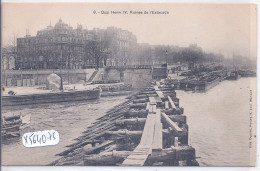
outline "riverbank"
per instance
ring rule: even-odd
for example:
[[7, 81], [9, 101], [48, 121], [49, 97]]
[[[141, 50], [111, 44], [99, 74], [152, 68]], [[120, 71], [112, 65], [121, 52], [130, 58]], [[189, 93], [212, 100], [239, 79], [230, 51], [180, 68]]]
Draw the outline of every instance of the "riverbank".
[[100, 90], [98, 89], [94, 89], [92, 90], [88, 90], [68, 91], [61, 91], [57, 92], [45, 93], [21, 95], [17, 95], [3, 96], [2, 99], [2, 104], [3, 108], [14, 107], [25, 105], [37, 104], [50, 103], [66, 102], [77, 101], [82, 101], [87, 100], [98, 99], [100, 96]]
[[[15, 94], [16, 95], [28, 95], [39, 94], [56, 93], [62, 92], [62, 91], [58, 90], [48, 90], [43, 86], [24, 87], [20, 87], [15, 86], [11, 87], [5, 87], [2, 91], [2, 95], [3, 97], [8, 96], [13, 96], [7, 93], [12, 90]], [[64, 88], [63, 92], [79, 91], [90, 90], [92, 90], [99, 87], [100, 86], [106, 85], [107, 86], [118, 85], [122, 85], [122, 83], [114, 83], [110, 84], [71, 84], [63, 85], [63, 90]]]
[[109, 84], [71, 84], [63, 86], [64, 90], [63, 91], [57, 90], [49, 90], [45, 89], [45, 86], [23, 87], [11, 87], [4, 89], [2, 99], [3, 110], [8, 110], [13, 107], [19, 107], [25, 105], [37, 104], [48, 103], [69, 102], [74, 101], [80, 101], [96, 99], [100, 97], [115, 96], [120, 96], [129, 95], [133, 93], [131, 86], [120, 83], [113, 83]]

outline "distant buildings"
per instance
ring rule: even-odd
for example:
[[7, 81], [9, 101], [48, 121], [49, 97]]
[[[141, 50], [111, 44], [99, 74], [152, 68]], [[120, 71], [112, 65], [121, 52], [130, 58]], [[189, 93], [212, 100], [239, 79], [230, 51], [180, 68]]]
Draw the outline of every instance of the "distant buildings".
[[38, 31], [36, 36], [31, 36], [27, 34], [25, 37], [17, 39], [17, 56], [15, 62], [15, 69], [56, 69], [60, 68], [67, 69], [81, 69], [95, 67], [98, 62], [100, 66], [107, 65], [112, 65], [119, 66], [126, 65], [134, 50], [137, 45], [137, 40], [135, 35], [128, 31], [113, 27], [109, 27], [106, 29], [97, 29], [91, 30], [83, 29], [82, 25], [78, 25], [76, 29], [74, 29], [60, 19], [54, 26], [47, 26], [47, 28]]
[[130, 32], [126, 30], [123, 30], [119, 28], [112, 27], [108, 27], [106, 31], [106, 34], [108, 34], [110, 41], [109, 45], [108, 46], [110, 50], [109, 52], [108, 63], [107, 65], [114, 66], [120, 66], [127, 65], [128, 62], [129, 64], [129, 60], [133, 58], [135, 55], [136, 50], [137, 46], [137, 39], [135, 35], [134, 35]]
[[151, 46], [147, 43], [140, 43], [136, 46], [135, 50], [135, 54], [134, 57], [130, 59], [129, 64], [132, 65], [151, 65], [153, 64], [152, 57], [152, 50]]
[[[195, 52], [200, 58], [202, 50], [196, 45], [191, 45], [187, 48], [174, 46], [156, 45], [150, 45], [146, 43], [137, 43], [137, 38], [132, 32], [118, 28], [110, 27], [103, 29], [96, 28], [92, 30], [83, 29], [82, 25], [78, 25], [75, 29], [61, 20], [61, 19], [53, 26], [48, 26], [44, 29], [38, 31], [36, 36], [30, 36], [28, 33], [25, 37], [17, 39], [17, 50], [6, 58], [8, 64], [4, 67], [12, 70], [12, 68], [25, 70], [23, 69], [74, 69], [97, 68], [105, 66], [143, 65], [161, 65], [167, 63], [172, 64], [188, 60], [193, 57]], [[12, 59], [15, 59], [15, 67], [10, 66], [9, 64]]]

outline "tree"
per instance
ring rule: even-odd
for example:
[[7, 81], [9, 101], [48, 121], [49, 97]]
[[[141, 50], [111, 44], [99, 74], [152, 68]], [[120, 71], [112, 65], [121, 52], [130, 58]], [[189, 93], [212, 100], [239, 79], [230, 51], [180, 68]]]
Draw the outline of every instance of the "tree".
[[12, 67], [10, 65], [10, 60], [12, 56], [16, 62], [17, 58], [17, 39], [18, 35], [17, 33], [13, 33], [13, 36], [9, 38], [9, 39], [6, 43], [6, 44], [2, 49], [2, 63], [4, 60], [5, 66], [6, 69], [11, 69]]
[[106, 64], [105, 60], [107, 59], [107, 55], [111, 52], [110, 51], [109, 45], [111, 41], [111, 37], [109, 36], [108, 36], [107, 32], [103, 32], [102, 34], [101, 32], [98, 34], [96, 33], [93, 39], [88, 41], [86, 46], [87, 50], [87, 51], [90, 55], [90, 56], [95, 60], [96, 68], [97, 71], [102, 63], [103, 59], [104, 60], [103, 64], [105, 65]]

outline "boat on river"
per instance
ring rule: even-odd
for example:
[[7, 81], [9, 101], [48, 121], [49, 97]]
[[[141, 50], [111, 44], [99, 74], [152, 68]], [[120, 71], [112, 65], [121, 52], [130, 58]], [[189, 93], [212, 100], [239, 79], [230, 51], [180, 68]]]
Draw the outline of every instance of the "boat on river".
[[241, 77], [256, 77], [256, 72], [251, 70], [239, 70], [238, 72], [240, 76], [241, 74]]
[[236, 80], [240, 78], [242, 76], [240, 75], [239, 75], [238, 71], [234, 71], [230, 72], [230, 74], [225, 78], [228, 80]]
[[24, 132], [22, 131], [28, 130], [26, 129], [30, 128], [30, 120], [31, 116], [30, 114], [23, 116], [22, 117], [20, 113], [19, 115], [7, 116], [3, 116], [2, 119], [2, 127], [1, 132], [3, 140], [4, 139], [8, 139], [18, 137]]
[[94, 89], [92, 90], [78, 90], [80, 91], [74, 90], [75, 91], [51, 92], [38, 94], [20, 95], [13, 95], [3, 96], [2, 99], [2, 104], [4, 107], [8, 106], [27, 105], [35, 104], [52, 103], [64, 102], [73, 101], [82, 101], [87, 100], [98, 99], [100, 96], [100, 90], [98, 89]]

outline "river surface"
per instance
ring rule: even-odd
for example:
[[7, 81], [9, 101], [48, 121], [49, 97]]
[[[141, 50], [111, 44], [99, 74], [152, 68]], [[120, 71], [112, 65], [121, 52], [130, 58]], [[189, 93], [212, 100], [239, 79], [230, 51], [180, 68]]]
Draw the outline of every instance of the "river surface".
[[59, 156], [54, 155], [69, 149], [64, 146], [74, 143], [74, 139], [80, 136], [83, 131], [100, 117], [104, 115], [106, 111], [123, 102], [127, 100], [125, 96], [120, 96], [118, 97], [109, 97], [101, 98], [97, 100], [93, 100], [85, 102], [71, 102], [52, 104], [36, 105], [25, 107], [22, 109], [17, 108], [12, 110], [8, 110], [3, 111], [3, 115], [19, 114], [21, 111], [21, 115], [31, 114], [30, 132], [48, 130], [54, 129], [54, 130], [58, 131], [60, 138], [59, 144], [52, 146], [29, 148], [24, 147], [22, 141], [22, 137], [2, 142], [2, 165], [46, 165], [50, 163], [59, 158]]
[[[247, 166], [249, 163], [249, 102], [250, 82], [256, 81], [256, 78], [242, 78], [235, 81], [223, 81], [223, 82], [204, 93], [197, 93], [177, 91], [177, 97], [180, 98], [180, 106], [184, 108], [184, 114], [187, 115], [187, 120], [189, 127], [189, 144], [195, 148], [200, 166]], [[60, 157], [54, 155], [67, 149], [65, 146], [74, 142], [73, 139], [78, 137], [89, 126], [98, 118], [102, 116], [107, 110], [120, 103], [126, 100], [124, 95], [120, 97], [110, 97], [92, 101], [84, 102], [62, 103], [50, 105], [33, 106], [22, 109], [16, 109], [12, 111], [4, 111], [3, 114], [9, 114], [21, 112], [22, 115], [31, 114], [31, 131], [38, 131], [54, 129], [60, 133], [60, 140], [59, 145], [33, 148], [24, 148], [21, 138], [16, 139], [8, 142], [3, 142], [2, 151], [2, 165], [47, 165]]]
[[187, 115], [187, 120], [189, 127], [189, 144], [195, 148], [197, 157], [201, 157], [196, 160], [200, 163], [200, 166], [249, 166], [249, 140], [250, 134], [249, 127], [250, 113], [249, 109], [250, 87], [250, 83], [256, 82], [256, 78], [242, 78], [235, 81], [230, 81], [226, 80], [204, 93], [196, 93], [180, 91], [177, 91], [177, 97], [180, 98], [180, 106], [184, 108], [184, 114]]

